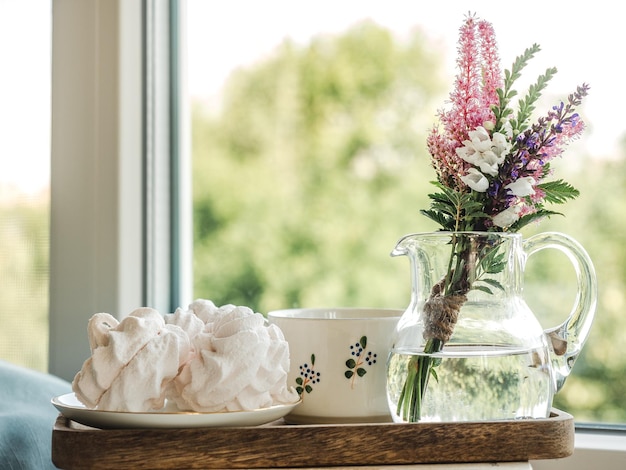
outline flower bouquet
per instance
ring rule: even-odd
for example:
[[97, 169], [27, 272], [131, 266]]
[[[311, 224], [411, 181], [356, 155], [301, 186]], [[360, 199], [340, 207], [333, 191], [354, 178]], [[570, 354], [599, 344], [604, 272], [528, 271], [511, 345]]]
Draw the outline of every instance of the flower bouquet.
[[463, 232], [515, 232], [532, 222], [558, 213], [546, 208], [546, 204], [560, 204], [578, 196], [578, 191], [562, 179], [552, 179], [551, 160], [561, 155], [568, 144], [582, 133], [585, 125], [575, 111], [590, 88], [584, 83], [564, 101], [554, 106], [543, 116], [531, 123], [531, 117], [541, 93], [557, 70], [549, 67], [528, 90], [526, 96], [517, 99], [517, 112], [511, 108], [517, 93], [512, 87], [524, 68], [541, 48], [535, 44], [514, 60], [511, 70], [501, 71], [494, 30], [490, 23], [469, 15], [460, 29], [457, 65], [458, 73], [448, 108], [438, 113], [440, 123], [433, 128], [426, 141], [437, 178], [434, 184], [438, 191], [430, 195], [430, 208], [420, 212], [441, 226], [442, 230], [451, 233], [448, 267], [444, 276], [433, 286], [424, 304], [424, 352], [410, 358], [405, 382], [397, 402], [396, 415], [405, 422], [420, 421], [423, 398], [431, 377], [437, 380], [437, 359], [430, 355], [441, 351], [453, 333], [461, 310], [470, 291], [477, 290], [490, 294], [502, 289], [497, 274], [505, 269], [506, 261], [489, 238], [470, 243], [470, 238], [454, 235]]

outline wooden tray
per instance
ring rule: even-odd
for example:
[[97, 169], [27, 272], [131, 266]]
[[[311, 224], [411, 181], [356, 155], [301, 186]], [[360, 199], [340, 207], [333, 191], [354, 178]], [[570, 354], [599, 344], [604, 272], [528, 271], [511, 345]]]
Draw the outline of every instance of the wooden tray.
[[281, 420], [266, 425], [254, 427], [192, 428], [180, 429], [117, 429], [103, 430], [80, 425], [60, 415], [55, 423], [52, 435], [52, 461], [60, 469], [130, 468], [135, 469], [194, 468], [278, 468], [439, 463], [511, 462], [568, 457], [574, 450], [574, 423], [572, 415], [553, 409], [550, 418], [507, 421], [451, 423], [306, 425], [290, 425]]

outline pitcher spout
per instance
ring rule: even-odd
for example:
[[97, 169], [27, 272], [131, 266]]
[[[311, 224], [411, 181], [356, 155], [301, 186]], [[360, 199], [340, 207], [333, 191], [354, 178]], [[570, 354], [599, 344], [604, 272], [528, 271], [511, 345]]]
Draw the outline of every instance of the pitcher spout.
[[401, 256], [405, 256], [409, 254], [410, 250], [414, 248], [416, 238], [420, 234], [408, 234], [399, 239], [394, 249], [391, 251], [390, 256], [394, 257]]

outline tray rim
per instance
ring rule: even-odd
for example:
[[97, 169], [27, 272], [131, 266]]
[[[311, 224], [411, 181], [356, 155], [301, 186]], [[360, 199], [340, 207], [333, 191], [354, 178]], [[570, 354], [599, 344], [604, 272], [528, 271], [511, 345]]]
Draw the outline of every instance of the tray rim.
[[[131, 468], [169, 468], [161, 465], [164, 455], [187, 468], [281, 468], [368, 465], [387, 465], [453, 463], [504, 462], [555, 459], [573, 455], [575, 430], [573, 415], [553, 408], [549, 418], [514, 420], [431, 423], [357, 423], [335, 424], [288, 424], [282, 419], [261, 426], [239, 426], [215, 428], [99, 429], [77, 424], [60, 414], [53, 427], [52, 444], [52, 461], [60, 468], [105, 468], [113, 463], [120, 468], [114, 452], [107, 452], [107, 446], [123, 445]], [[347, 448], [354, 446], [354, 436], [366, 436], [370, 441], [369, 453], [359, 454], [359, 461]], [[233, 444], [210, 448], [210, 444], [220, 439]], [[473, 450], [460, 457], [453, 452], [464, 448]], [[95, 452], [89, 447], [98, 441], [103, 452]], [[70, 457], [79, 457], [80, 466], [74, 467]], [[343, 447], [335, 444], [338, 436], [347, 443]], [[532, 438], [532, 442], [527, 444], [516, 435]], [[465, 439], [473, 440], [475, 446], [470, 448]], [[202, 448], [200, 452], [190, 452], [191, 448]], [[336, 448], [327, 450], [330, 442]], [[148, 466], [138, 466], [138, 461]], [[498, 446], [490, 445], [497, 440]], [[310, 454], [319, 455], [310, 459]]]

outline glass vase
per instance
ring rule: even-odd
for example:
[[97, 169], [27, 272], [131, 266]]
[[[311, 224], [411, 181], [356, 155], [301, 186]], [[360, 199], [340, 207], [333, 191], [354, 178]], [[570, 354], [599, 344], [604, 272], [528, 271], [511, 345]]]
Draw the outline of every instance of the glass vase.
[[[406, 255], [410, 261], [412, 286], [411, 301], [397, 325], [387, 365], [387, 399], [395, 422], [481, 421], [548, 417], [555, 393], [561, 388], [582, 348], [590, 329], [595, 311], [597, 289], [594, 268], [585, 250], [572, 238], [560, 233], [542, 233], [523, 240], [521, 234], [486, 232], [436, 232], [407, 235], [399, 241], [391, 255]], [[523, 298], [524, 268], [528, 257], [546, 248], [558, 249], [565, 253], [573, 264], [577, 275], [577, 294], [574, 306], [564, 323], [545, 331]]]

